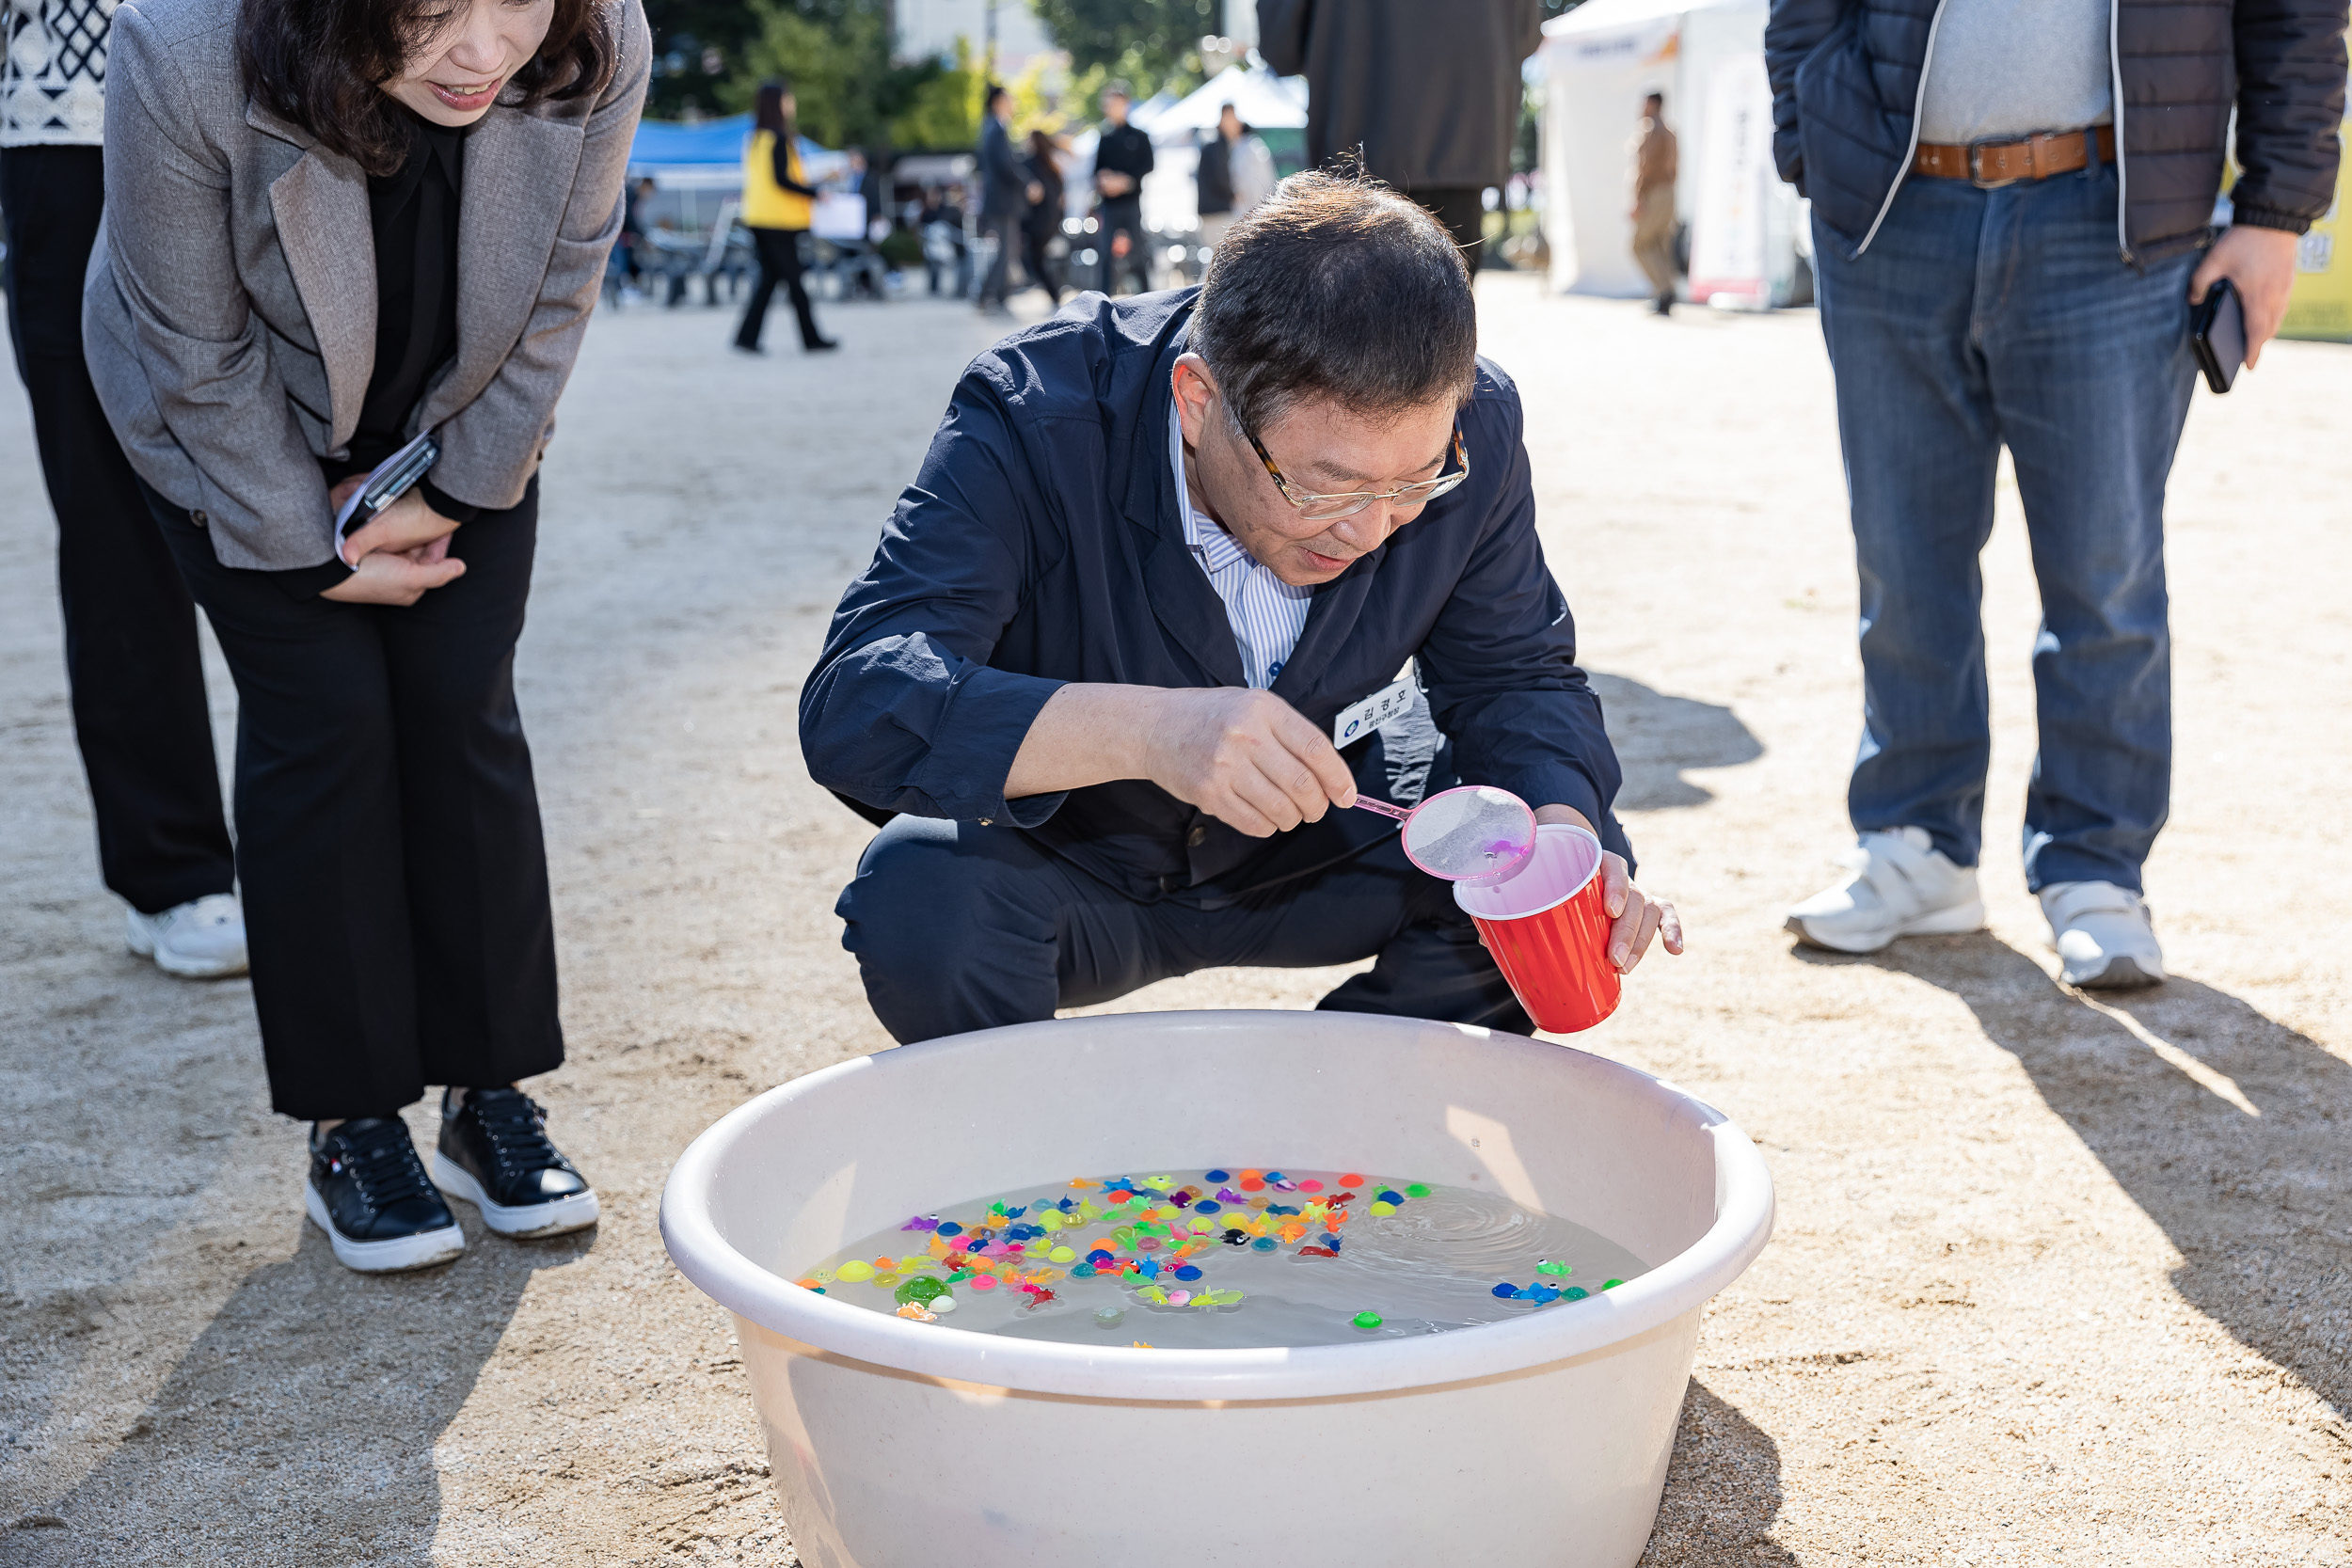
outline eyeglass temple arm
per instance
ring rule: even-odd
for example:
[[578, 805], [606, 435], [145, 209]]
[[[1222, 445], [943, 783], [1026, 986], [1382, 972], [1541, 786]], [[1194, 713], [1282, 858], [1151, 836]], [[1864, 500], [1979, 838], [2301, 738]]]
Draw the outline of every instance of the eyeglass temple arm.
[[1373, 812], [1401, 821], [1408, 820], [1412, 814], [1409, 809], [1402, 808], [1391, 803], [1371, 799], [1359, 794], [1354, 803], [1357, 808]]

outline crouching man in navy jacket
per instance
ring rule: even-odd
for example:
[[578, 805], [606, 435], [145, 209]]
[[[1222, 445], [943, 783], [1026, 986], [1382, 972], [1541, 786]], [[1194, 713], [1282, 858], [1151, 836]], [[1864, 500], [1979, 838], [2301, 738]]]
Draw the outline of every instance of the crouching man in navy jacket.
[[[1680, 952], [1677, 914], [1631, 885], [1624, 833], [1610, 813], [1620, 771], [1576, 652], [1567, 607], [1541, 555], [1517, 389], [1478, 356], [1470, 282], [1447, 235], [1423, 211], [1371, 182], [1309, 172], [1232, 227], [1200, 289], [1085, 303], [1002, 342], [972, 363], [869, 567], [847, 591], [801, 705], [802, 743], [814, 778], [888, 819], [837, 905], [874, 1009], [899, 1041], [1036, 1020], [1207, 966], [1376, 963], [1323, 999], [1322, 1007], [1531, 1029], [1446, 884], [1411, 867], [1390, 818], [1348, 809], [1359, 793], [1406, 804], [1456, 782], [1494, 784], [1603, 838], [1615, 964], [1630, 970], [1655, 937]], [[1399, 713], [1348, 736], [1350, 709], [1387, 691]]]

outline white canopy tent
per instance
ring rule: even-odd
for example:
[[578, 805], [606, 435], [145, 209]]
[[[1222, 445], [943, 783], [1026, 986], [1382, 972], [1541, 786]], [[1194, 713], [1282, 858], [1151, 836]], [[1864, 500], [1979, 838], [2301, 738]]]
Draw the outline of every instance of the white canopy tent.
[[1308, 86], [1305, 77], [1280, 77], [1260, 63], [1248, 67], [1232, 66], [1181, 100], [1137, 105], [1130, 118], [1154, 143], [1155, 169], [1142, 182], [1141, 209], [1147, 227], [1165, 232], [1183, 232], [1198, 226], [1197, 170], [1200, 140], [1217, 125], [1224, 103], [1232, 103], [1245, 124], [1252, 128], [1303, 128], [1307, 122]]
[[1691, 232], [1691, 297], [1736, 308], [1760, 309], [1791, 301], [1804, 225], [1802, 200], [1777, 178], [1771, 158], [1771, 102], [1761, 50], [1768, 0], [1591, 0], [1544, 26], [1546, 223], [1555, 289], [1618, 297], [1644, 297], [1650, 290], [1631, 253], [1631, 148], [1644, 96], [1663, 93], [1666, 121], [1679, 138], [1677, 212]]
[[1244, 123], [1254, 128], [1302, 128], [1307, 124], [1308, 88], [1305, 77], [1279, 77], [1262, 64], [1230, 67], [1184, 98], [1147, 116], [1140, 107], [1134, 115], [1135, 122], [1147, 131], [1156, 145], [1190, 132], [1204, 132], [1217, 125], [1224, 104], [1232, 103]]

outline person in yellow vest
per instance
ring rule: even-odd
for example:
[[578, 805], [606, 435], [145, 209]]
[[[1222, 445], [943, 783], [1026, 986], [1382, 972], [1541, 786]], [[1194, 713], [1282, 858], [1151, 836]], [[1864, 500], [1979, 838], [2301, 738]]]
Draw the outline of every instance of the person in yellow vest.
[[745, 154], [741, 219], [752, 236], [760, 271], [735, 340], [737, 351], [761, 355], [760, 338], [771, 297], [780, 281], [787, 290], [796, 313], [804, 351], [819, 352], [839, 346], [819, 332], [802, 274], [799, 241], [810, 227], [814, 191], [804, 181], [794, 127], [795, 100], [789, 84], [771, 80], [760, 86], [755, 99], [755, 128]]

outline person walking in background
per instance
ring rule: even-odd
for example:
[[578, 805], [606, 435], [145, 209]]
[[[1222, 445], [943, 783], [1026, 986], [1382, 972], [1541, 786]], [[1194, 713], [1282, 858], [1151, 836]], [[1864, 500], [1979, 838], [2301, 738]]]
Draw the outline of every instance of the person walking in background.
[[991, 85], [986, 92], [978, 155], [982, 190], [981, 229], [991, 246], [988, 267], [981, 285], [977, 308], [985, 314], [1004, 311], [1017, 224], [1033, 198], [1034, 182], [1012, 148], [1007, 123], [1010, 111], [1010, 95], [1002, 86]]
[[846, 150], [846, 170], [840, 188], [858, 198], [864, 227], [858, 239], [829, 241], [837, 254], [834, 271], [840, 284], [838, 297], [849, 301], [864, 296], [879, 302], [886, 297], [886, 269], [879, 246], [890, 228], [885, 197], [888, 182], [880, 159], [871, 158], [862, 146]]
[[1115, 80], [1104, 86], [1100, 102], [1105, 120], [1100, 129], [1093, 173], [1100, 249], [1103, 257], [1103, 293], [1115, 295], [1122, 271], [1134, 277], [1139, 293], [1152, 290], [1148, 240], [1140, 212], [1141, 181], [1155, 167], [1154, 152], [1150, 137], [1128, 120], [1132, 99], [1126, 83]]
[[198, 979], [244, 974], [247, 952], [191, 599], [94, 393], [85, 361], [80, 300], [87, 262], [101, 222], [109, 8], [95, 0], [20, 0], [0, 13], [0, 208], [7, 226], [6, 283], [9, 337], [32, 410], [37, 448], [58, 528], [57, 571], [72, 722], [91, 795], [103, 881], [125, 902], [129, 948], [172, 974]]
[[[241, 695], [236, 804], [255, 999], [274, 1109], [313, 1124], [305, 1207], [344, 1265], [368, 1273], [427, 1266], [465, 1246], [441, 1191], [465, 1198], [502, 1235], [549, 1235], [595, 1223], [597, 1196], [548, 1138], [543, 1111], [514, 1085], [564, 1060], [548, 872], [535, 787], [512, 680], [537, 537], [538, 467], [623, 216], [623, 175], [647, 85], [652, 39], [637, 0], [126, 0], [115, 13], [105, 162], [109, 198], [83, 298], [91, 378], [161, 531], [217, 634]], [[428, 434], [438, 453], [421, 483], [345, 535], [336, 513], [376, 465]], [[399, 1113], [434, 1084], [446, 1085], [430, 1179]], [[376, 48], [385, 37], [411, 41], [389, 72]]]
[[762, 84], [755, 96], [753, 135], [745, 154], [741, 220], [753, 239], [759, 272], [733, 343], [738, 352], [758, 355], [767, 311], [779, 282], [787, 290], [805, 353], [834, 350], [838, 343], [822, 337], [803, 276], [801, 243], [810, 228], [814, 190], [806, 183], [798, 149], [795, 97], [789, 83], [772, 80]]
[[634, 181], [626, 188], [623, 230], [620, 242], [625, 277], [633, 293], [644, 293], [649, 270], [646, 262], [655, 247], [645, 211], [657, 192], [656, 182], [650, 176]]
[[1310, 80], [1307, 162], [1314, 167], [1360, 148], [1365, 172], [1409, 194], [1448, 227], [1473, 272], [1482, 264], [1486, 190], [1505, 184], [1524, 99], [1520, 66], [1540, 46], [1544, 0], [1258, 0], [1261, 54], [1274, 71]]
[[1196, 178], [1201, 243], [1214, 249], [1233, 221], [1269, 196], [1275, 183], [1271, 153], [1243, 121], [1231, 103], [1222, 105], [1216, 129], [1200, 150]]
[[[2048, 921], [2066, 984], [2112, 989], [2160, 982], [2167, 973], [2143, 895], [2143, 864], [2168, 814], [2172, 742], [2162, 507], [2196, 375], [2187, 307], [2226, 279], [2242, 301], [2249, 366], [2280, 325], [2295, 275], [2297, 237], [2334, 199], [2345, 96], [2344, 0], [2239, 0], [2191, 7], [2112, 0], [1975, 0], [1945, 7], [1933, 33], [1923, 7], [1896, 0], [1774, 0], [1766, 35], [1779, 172], [1811, 198], [1821, 323], [1834, 371], [1860, 580], [1865, 730], [1848, 796], [1858, 845], [1846, 879], [1790, 909], [1788, 924], [1803, 942], [1846, 952], [1875, 952], [1901, 935], [1973, 932], [1985, 921], [1977, 876], [1990, 742], [1979, 557], [1994, 523], [1999, 450], [2010, 448], [2043, 607], [2033, 656], [2041, 745], [2025, 804], [2024, 869]], [[2227, 151], [2238, 164], [2230, 228], [2210, 229]]]
[[1669, 316], [1675, 299], [1678, 271], [1676, 253], [1677, 221], [1676, 184], [1678, 172], [1678, 148], [1676, 136], [1664, 122], [1662, 94], [1653, 92], [1646, 97], [1633, 147], [1632, 253], [1652, 285], [1654, 313]]
[[961, 185], [942, 190], [927, 187], [916, 225], [923, 242], [928, 291], [934, 297], [942, 293], [943, 274], [952, 282], [954, 298], [969, 297], [971, 280]]
[[1058, 307], [1063, 285], [1049, 247], [1061, 232], [1066, 188], [1052, 138], [1043, 130], [1032, 130], [1028, 136], [1028, 154], [1025, 162], [1029, 176], [1028, 201], [1022, 226], [1023, 265], [1031, 282], [1046, 291], [1054, 306]]

